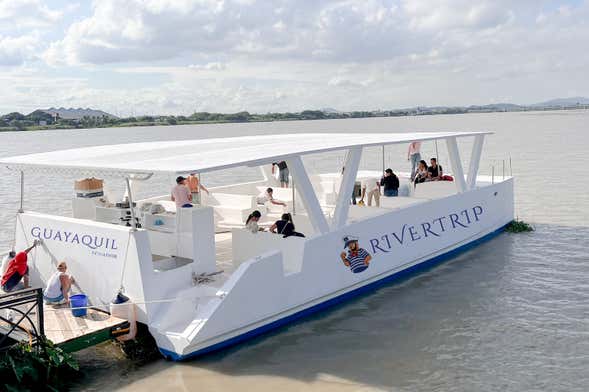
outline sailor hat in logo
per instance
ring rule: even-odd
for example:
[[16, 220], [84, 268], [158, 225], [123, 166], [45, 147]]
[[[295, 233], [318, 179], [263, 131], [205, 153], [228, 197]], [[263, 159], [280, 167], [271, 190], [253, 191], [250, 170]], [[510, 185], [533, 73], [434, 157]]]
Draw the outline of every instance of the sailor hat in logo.
[[345, 243], [344, 248], [348, 247], [349, 244], [353, 242], [357, 242], [359, 238], [355, 236], [348, 235], [344, 237], [343, 236], [344, 245]]

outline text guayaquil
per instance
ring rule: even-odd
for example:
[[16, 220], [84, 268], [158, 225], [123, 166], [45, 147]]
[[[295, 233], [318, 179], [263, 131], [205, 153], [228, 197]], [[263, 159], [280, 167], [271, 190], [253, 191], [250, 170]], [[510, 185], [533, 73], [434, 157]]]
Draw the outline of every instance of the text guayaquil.
[[94, 255], [113, 258], [117, 258], [117, 255], [109, 252], [118, 250], [116, 239], [107, 237], [87, 234], [82, 234], [70, 231], [60, 230], [49, 228], [43, 228], [36, 226], [31, 228], [31, 234], [35, 239], [57, 241], [66, 243], [82, 245], [92, 250], [92, 254]]

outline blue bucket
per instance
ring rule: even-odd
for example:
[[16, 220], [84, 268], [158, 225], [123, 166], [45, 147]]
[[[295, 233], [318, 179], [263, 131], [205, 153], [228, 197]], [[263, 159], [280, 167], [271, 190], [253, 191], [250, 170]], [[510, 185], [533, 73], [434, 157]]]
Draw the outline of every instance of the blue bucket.
[[88, 299], [86, 295], [82, 294], [75, 294], [77, 295], [72, 295], [70, 298], [70, 306], [73, 308], [83, 307], [85, 309], [72, 309], [72, 313], [74, 317], [82, 317], [86, 315], [87, 313]]

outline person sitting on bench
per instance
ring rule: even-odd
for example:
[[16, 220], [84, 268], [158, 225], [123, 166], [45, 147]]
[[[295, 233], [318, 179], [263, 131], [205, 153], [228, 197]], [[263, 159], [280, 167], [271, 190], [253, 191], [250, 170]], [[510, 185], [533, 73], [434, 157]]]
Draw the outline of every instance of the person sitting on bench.
[[69, 303], [69, 291], [74, 280], [74, 278], [66, 273], [67, 269], [67, 265], [64, 260], [57, 265], [57, 270], [49, 279], [43, 294], [46, 304], [64, 304]]
[[259, 231], [263, 231], [263, 228], [259, 227], [258, 222], [261, 218], [261, 214], [259, 210], [255, 210], [251, 213], [250, 213], [246, 220], [245, 227], [246, 229], [255, 234]]
[[419, 162], [418, 168], [415, 174], [414, 181], [414, 185], [415, 187], [418, 183], [422, 183], [426, 181], [427, 181], [428, 177], [427, 164], [424, 159]]
[[290, 236], [305, 237], [304, 234], [295, 231], [295, 228], [292, 217], [290, 213], [286, 213], [282, 214], [281, 219], [276, 221], [270, 228], [270, 232], [279, 234], [283, 235], [283, 238], [290, 237]]
[[431, 181], [437, 181], [442, 180], [443, 175], [443, 171], [442, 166], [437, 163], [437, 159], [435, 158], [431, 158], [430, 160], [431, 166], [427, 167], [428, 175], [428, 180]]
[[3, 275], [0, 284], [3, 291], [8, 292], [29, 288], [29, 271], [27, 263], [28, 253], [39, 243], [35, 240], [32, 246], [21, 252], [17, 253], [13, 259], [9, 261], [6, 271]]

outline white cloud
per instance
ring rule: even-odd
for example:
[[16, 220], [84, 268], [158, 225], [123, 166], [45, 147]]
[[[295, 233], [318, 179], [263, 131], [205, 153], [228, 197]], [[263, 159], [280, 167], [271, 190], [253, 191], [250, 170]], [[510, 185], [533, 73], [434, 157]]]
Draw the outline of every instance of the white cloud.
[[225, 63], [217, 62], [208, 62], [210, 63], [202, 64], [192, 64], [188, 66], [188, 68], [199, 71], [222, 71], [226, 69], [226, 65]]
[[45, 54], [49, 63], [81, 64], [88, 63], [101, 64], [115, 62], [157, 60], [168, 59], [191, 53], [205, 58], [212, 54], [225, 53], [238, 56], [256, 56], [266, 58], [305, 57], [315, 52], [320, 60], [336, 60], [341, 56], [350, 58], [355, 50], [361, 49], [363, 54], [373, 57], [381, 57], [380, 46], [393, 44], [398, 34], [395, 24], [401, 21], [401, 16], [395, 13], [397, 7], [384, 0], [363, 0], [300, 2], [282, 0], [278, 5], [265, 1], [183, 1], [179, 2], [134, 0], [126, 2], [124, 8], [115, 0], [103, 0], [95, 4], [93, 15], [73, 24], [63, 39], [52, 43], [50, 50]]
[[32, 33], [18, 37], [2, 37], [0, 34], [0, 66], [13, 66], [22, 64], [25, 61], [33, 58], [37, 55], [37, 51], [40, 50], [39, 33]]
[[[537, 101], [561, 95], [561, 91], [589, 91], [589, 79], [585, 77], [589, 57], [582, 45], [589, 40], [589, 1], [581, 3], [493, 0], [331, 0], [127, 0], [96, 0], [89, 15], [81, 15], [50, 43], [35, 43], [32, 33], [0, 35], [0, 63], [14, 64], [34, 58], [43, 47], [43, 58], [56, 71], [93, 69], [106, 79], [111, 71], [122, 80], [122, 84], [102, 89], [99, 77], [86, 74], [89, 82], [51, 99], [76, 106], [96, 106], [92, 100], [103, 103], [110, 108], [134, 108], [136, 112], [189, 113], [195, 110], [222, 111], [288, 111], [329, 106], [344, 110], [404, 107], [418, 105], [487, 103], [491, 98], [508, 96], [521, 103]], [[38, 0], [18, 0], [19, 4], [39, 4]], [[14, 36], [29, 37], [16, 45]], [[146, 83], [152, 74], [158, 77]]]
[[[20, 29], [25, 28], [33, 28], [46, 27], [50, 26], [63, 16], [63, 11], [53, 10], [46, 5], [42, 4], [40, 0], [0, 0], [0, 28], [7, 28], [11, 27]], [[72, 9], [70, 4], [68, 9]]]

